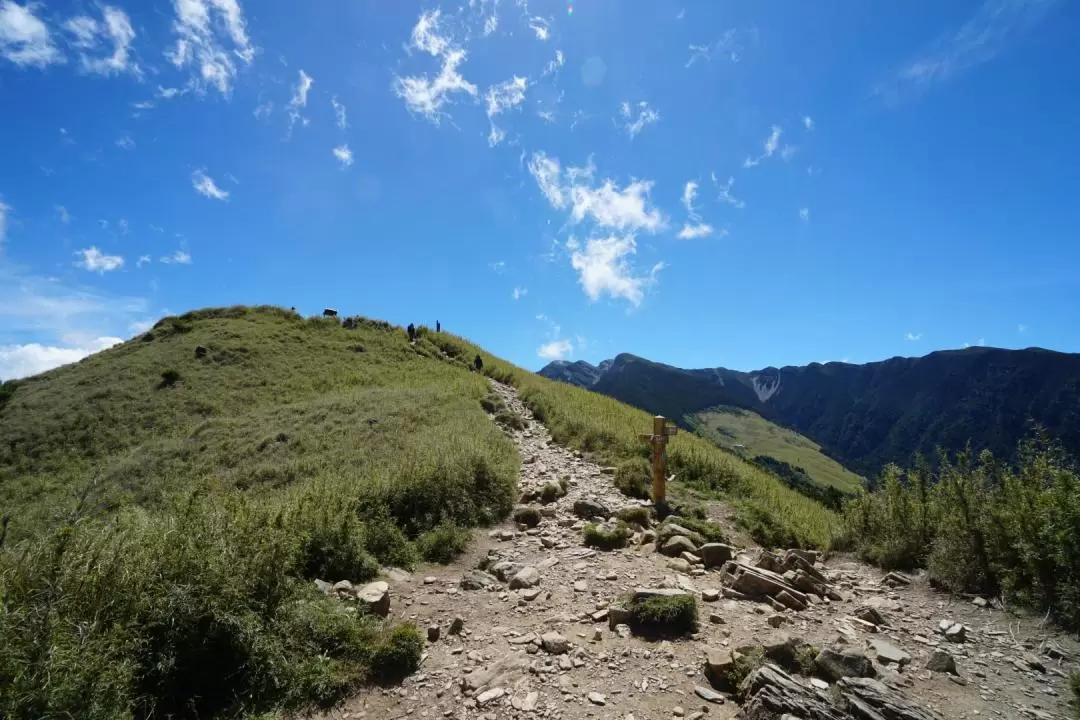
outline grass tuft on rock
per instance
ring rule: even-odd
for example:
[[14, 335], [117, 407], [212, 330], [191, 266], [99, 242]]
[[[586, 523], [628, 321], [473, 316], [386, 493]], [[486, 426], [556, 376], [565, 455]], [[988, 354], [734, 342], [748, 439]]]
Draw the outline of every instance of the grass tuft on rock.
[[594, 524], [587, 524], [583, 529], [584, 545], [603, 550], [611, 550], [625, 547], [633, 533], [627, 525], [621, 521], [612, 527]]
[[621, 493], [631, 498], [647, 500], [651, 498], [651, 468], [648, 462], [644, 458], [636, 457], [624, 461], [618, 464], [613, 479], [613, 484]]
[[540, 524], [541, 520], [540, 512], [536, 508], [530, 507], [521, 507], [514, 510], [513, 515], [514, 521], [530, 528], [534, 528]]
[[504, 409], [499, 411], [495, 415], [495, 421], [505, 426], [518, 431], [522, 431], [528, 427], [528, 421], [524, 419], [521, 415], [509, 409]]
[[680, 637], [695, 633], [698, 627], [696, 599], [692, 594], [669, 596], [658, 596], [648, 597], [629, 604], [631, 629], [637, 634], [649, 637]]
[[566, 488], [562, 484], [548, 483], [543, 486], [540, 492], [540, 499], [542, 503], [549, 504], [563, 497], [567, 494]]
[[471, 533], [468, 529], [459, 527], [451, 523], [444, 523], [420, 535], [415, 542], [416, 550], [424, 561], [446, 565], [450, 563], [465, 551], [471, 538]]
[[643, 528], [647, 528], [651, 525], [652, 515], [649, 509], [645, 507], [638, 506], [636, 507], [625, 507], [616, 512], [616, 517], [620, 520], [628, 524], [634, 525], [635, 524]]

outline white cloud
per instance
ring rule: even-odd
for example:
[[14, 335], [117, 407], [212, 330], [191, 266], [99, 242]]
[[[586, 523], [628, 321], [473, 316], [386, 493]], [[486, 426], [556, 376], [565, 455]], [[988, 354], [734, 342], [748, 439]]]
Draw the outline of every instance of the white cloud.
[[512, 296], [515, 301], [529, 294], [527, 288], [521, 287], [515, 287], [512, 292]]
[[200, 194], [208, 198], [219, 200], [226, 200], [230, 195], [229, 191], [224, 190], [218, 187], [212, 178], [207, 175], [204, 170], [196, 170], [192, 175], [192, 183], [195, 190]]
[[158, 86], [157, 97], [167, 100], [173, 99], [175, 97], [185, 94], [188, 90], [177, 88], [167, 88]]
[[340, 162], [342, 169], [345, 169], [349, 167], [353, 164], [353, 154], [346, 143], [332, 149], [332, 152], [335, 158]]
[[916, 333], [908, 332], [905, 336], [905, 340], [914, 342], [915, 341], [919, 341], [923, 337], [923, 333]]
[[555, 54], [555, 58], [549, 62], [542, 74], [545, 76], [554, 73], [565, 64], [565, 57], [563, 51], [560, 49], [556, 49]]
[[134, 321], [129, 324], [128, 329], [133, 335], [138, 335], [147, 332], [152, 329], [156, 322], [154, 319], [146, 319], [139, 321]]
[[624, 125], [629, 136], [633, 138], [643, 130], [648, 125], [654, 124], [660, 120], [660, 114], [656, 111], [650, 108], [646, 101], [642, 101], [637, 103], [636, 107], [638, 115], [636, 120], [630, 121], [633, 111], [630, 103], [624, 101], [620, 108], [620, 113], [627, 121]]
[[718, 181], [715, 172], [710, 175], [718, 194], [718, 199], [739, 209], [745, 208], [745, 202], [732, 196], [731, 189], [734, 183], [734, 177], [729, 177], [727, 183], [722, 185]]
[[810, 131], [814, 129], [815, 125], [813, 119], [809, 116], [802, 116], [802, 121], [806, 130]]
[[785, 162], [789, 161], [795, 155], [797, 151], [797, 146], [789, 145], [785, 145], [781, 151], [781, 157]]
[[[107, 5], [102, 7], [103, 21], [99, 22], [88, 16], [82, 15], [71, 18], [64, 25], [65, 29], [74, 36], [74, 45], [79, 51], [80, 65], [84, 71], [108, 76], [121, 73], [142, 74], [139, 66], [131, 57], [131, 44], [135, 36], [129, 17], [122, 9]], [[111, 45], [110, 51], [104, 55], [93, 55], [89, 52], [104, 45]]]
[[533, 31], [537, 39], [544, 41], [549, 40], [550, 31], [548, 22], [543, 17], [531, 17], [529, 20], [529, 26]]
[[738, 41], [738, 31], [734, 29], [729, 29], [716, 41], [708, 45], [689, 45], [690, 57], [686, 63], [684, 68], [691, 68], [699, 59], [709, 63], [714, 53], [721, 52], [726, 53], [730, 61], [736, 64], [739, 60], [741, 48]]
[[698, 183], [694, 181], [688, 181], [685, 185], [682, 197], [682, 203], [689, 215], [693, 216], [696, 212], [693, 205], [694, 200], [697, 194]]
[[191, 264], [192, 260], [191, 255], [187, 252], [183, 250], [176, 250], [173, 254], [159, 258], [159, 261], [164, 264]]
[[562, 359], [573, 352], [573, 346], [571, 341], [566, 339], [552, 341], [540, 346], [537, 351], [538, 356], [550, 360], [557, 360]]
[[335, 113], [337, 127], [340, 129], [345, 129], [348, 127], [346, 107], [337, 101], [337, 97], [336, 95], [331, 98], [332, 105]]
[[606, 238], [590, 238], [583, 248], [579, 247], [572, 252], [571, 265], [579, 274], [579, 281], [587, 296], [594, 301], [606, 293], [613, 298], [623, 298], [635, 306], [640, 304], [644, 295], [644, 290], [655, 282], [655, 276], [664, 265], [658, 264], [649, 275], [637, 275], [626, 258], [636, 253], [636, 242], [632, 233], [622, 236], [613, 235]]
[[99, 337], [79, 346], [69, 347], [50, 346], [34, 343], [19, 345], [0, 346], [0, 380], [8, 380], [29, 377], [74, 362], [123, 342], [119, 337]]
[[144, 265], [152, 262], [151, 255], [143, 255], [138, 258], [136, 265], [136, 268], [140, 268]]
[[76, 262], [76, 266], [101, 274], [121, 268], [125, 262], [122, 256], [106, 255], [99, 250], [96, 246], [92, 247], [78, 251], [74, 254], [79, 255], [83, 258]]
[[808, 223], [810, 219], [810, 211], [808, 207], [804, 207], [799, 209], [798, 213], [801, 221], [805, 223]]
[[155, 108], [155, 103], [152, 101], [141, 101], [132, 104], [132, 107], [137, 110], [147, 110]]
[[125, 219], [121, 218], [117, 223], [118, 229], [122, 235], [127, 235], [129, 230], [129, 222]]
[[[71, 217], [66, 207], [58, 204], [55, 208], [59, 219], [62, 223], [66, 224], [70, 222]], [[0, 220], [0, 228], [2, 228], [2, 220]], [[0, 235], [0, 241], [2, 241], [2, 235]]]
[[[244, 17], [238, 0], [173, 0], [175, 15], [173, 31], [177, 38], [174, 46], [164, 54], [178, 68], [194, 66], [198, 72], [192, 80], [193, 86], [201, 93], [207, 85], [213, 87], [223, 94], [229, 93], [237, 71], [236, 58], [246, 65], [252, 64], [256, 52], [248, 37]], [[217, 22], [211, 18], [216, 14]]]
[[750, 168], [758, 165], [763, 160], [772, 156], [779, 147], [779, 141], [783, 130], [777, 125], [773, 125], [769, 137], [765, 140], [763, 148], [764, 153], [756, 158], [747, 157], [744, 161], [743, 168]]
[[257, 105], [253, 112], [254, 117], [261, 120], [262, 119], [269, 116], [273, 110], [274, 105], [272, 101], [268, 101]]
[[986, 344], [985, 338], [979, 338], [974, 344], [965, 342], [963, 345], [964, 348], [969, 348], [974, 346], [977, 347], [984, 347]]
[[1018, 324], [1017, 328], [1017, 332], [1022, 334], [1026, 332], [1028, 328], [1029, 327], [1025, 324]]
[[566, 204], [566, 195], [562, 190], [560, 165], [557, 158], [551, 158], [541, 151], [533, 154], [528, 163], [528, 168], [543, 193], [553, 207], [561, 210]]
[[22, 6], [12, 0], [0, 0], [0, 56], [20, 67], [44, 67], [65, 62], [65, 58], [52, 41], [47, 25], [34, 14], [39, 4], [31, 2]]
[[491, 269], [498, 274], [501, 274], [504, 270], [506, 266], [505, 261], [497, 261], [490, 264]]
[[115, 141], [115, 145], [119, 148], [126, 150], [134, 149], [135, 144], [130, 136], [125, 135], [119, 138]]
[[304, 70], [300, 69], [298, 81], [294, 93], [287, 106], [287, 111], [289, 119], [289, 130], [290, 134], [295, 124], [299, 121], [305, 128], [311, 120], [301, 114], [301, 110], [306, 107], [309, 92], [314, 82], [312, 78]]
[[505, 136], [505, 132], [496, 126], [494, 120], [495, 116], [515, 107], [524, 101], [527, 87], [527, 81], [525, 77], [515, 76], [509, 80], [490, 87], [485, 95], [486, 105], [486, 111], [491, 129], [488, 138], [489, 146], [498, 145]]
[[486, 18], [483, 30], [483, 34], [485, 37], [495, 32], [498, 26], [498, 16], [494, 13]]
[[13, 210], [11, 206], [6, 204], [0, 199], [0, 250], [1, 252], [6, 239], [7, 219], [7, 214]]
[[443, 60], [438, 75], [433, 79], [426, 75], [400, 77], [395, 75], [392, 87], [395, 95], [403, 100], [410, 112], [421, 115], [437, 126], [445, 114], [442, 110], [452, 94], [463, 92], [475, 98], [478, 89], [458, 72], [458, 67], [466, 58], [466, 52], [462, 49], [454, 47], [449, 37], [439, 33], [440, 10], [422, 13], [413, 29], [409, 47], [425, 52]]
[[694, 224], [686, 223], [677, 235], [678, 239], [695, 239], [708, 236], [714, 232], [714, 228], [710, 225], [706, 223], [700, 223]]
[[942, 37], [932, 46], [906, 65], [892, 78], [875, 86], [874, 93], [886, 102], [895, 102], [920, 93], [932, 85], [946, 82], [958, 75], [994, 59], [1014, 37], [1031, 29], [1041, 21], [1056, 4], [1058, 0], [986, 0], [975, 14], [956, 33]]

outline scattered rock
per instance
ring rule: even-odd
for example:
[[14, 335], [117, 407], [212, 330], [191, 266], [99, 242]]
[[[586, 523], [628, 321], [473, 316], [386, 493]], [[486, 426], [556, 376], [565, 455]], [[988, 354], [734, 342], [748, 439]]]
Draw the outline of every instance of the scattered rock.
[[865, 622], [871, 623], [878, 626], [886, 624], [885, 619], [877, 608], [864, 605], [856, 609], [851, 615]]
[[980, 608], [985, 608], [988, 606], [988, 602], [985, 598], [979, 597], [974, 597], [972, 600], [972, 604]]
[[883, 639], [877, 638], [873, 638], [868, 641], [871, 647], [875, 650], [878, 661], [884, 664], [892, 663], [902, 666], [911, 660], [911, 655]]
[[326, 595], [330, 595], [333, 591], [333, 584], [319, 579], [314, 580], [315, 585], [319, 591]]
[[695, 685], [694, 690], [695, 694], [708, 702], [716, 704], [723, 704], [725, 700], [724, 696], [709, 688], [699, 685]]
[[722, 615], [715, 612], [709, 613], [709, 622], [713, 624], [726, 624], [726, 622]]
[[845, 708], [857, 718], [889, 718], [889, 720], [934, 720], [934, 715], [914, 703], [898, 690], [892, 689], [877, 680], [866, 678], [844, 678], [837, 683]]
[[735, 553], [735, 548], [729, 545], [718, 543], [705, 543], [696, 550], [706, 568], [721, 567], [733, 558]]
[[897, 586], [898, 585], [906, 586], [912, 584], [912, 579], [908, 576], [897, 571], [891, 571], [881, 580], [885, 584]]
[[513, 576], [509, 583], [510, 589], [517, 589], [532, 588], [540, 584], [540, 572], [534, 567], [528, 566], [523, 568]]
[[1046, 673], [1046, 668], [1042, 661], [1038, 657], [1031, 653], [1025, 653], [1021, 659], [1027, 666], [1042, 673]]
[[523, 565], [509, 561], [505, 560], [495, 563], [491, 568], [491, 574], [503, 582], [508, 582], [523, 569]]
[[389, 585], [384, 581], [374, 581], [364, 586], [356, 592], [356, 597], [362, 603], [371, 611], [383, 617], [388, 616], [390, 609], [390, 596]]
[[956, 663], [954, 657], [949, 653], [943, 650], [935, 649], [932, 653], [925, 666], [926, 669], [936, 672], [948, 673], [954, 675], [958, 674]]
[[461, 633], [463, 629], [464, 621], [460, 616], [456, 616], [452, 621], [448, 630], [448, 635], [457, 635]]
[[815, 659], [815, 667], [822, 677], [833, 682], [845, 677], [872, 677], [876, 674], [871, 660], [861, 653], [853, 650], [842, 651], [830, 648], [823, 648]]
[[591, 692], [586, 696], [589, 702], [595, 705], [602, 706], [606, 705], [606, 696], [600, 693], [595, 692]]
[[471, 570], [464, 574], [460, 583], [461, 588], [467, 590], [481, 590], [499, 586], [499, 580], [489, 573], [479, 570]]
[[535, 710], [538, 704], [539, 694], [537, 691], [529, 691], [521, 703], [520, 709], [525, 712], [531, 712]]
[[503, 697], [506, 693], [505, 689], [501, 687], [495, 687], [477, 695], [476, 700], [478, 706], [482, 707], [493, 701]]
[[963, 643], [966, 639], [966, 630], [965, 626], [959, 623], [954, 623], [944, 631], [945, 638], [956, 643]]
[[332, 586], [332, 590], [337, 593], [352, 594], [354, 590], [352, 583], [347, 580], [342, 580], [337, 582]]
[[661, 553], [670, 557], [677, 557], [683, 552], [693, 552], [698, 548], [688, 537], [681, 535], [673, 535], [664, 541], [660, 548]]
[[787, 620], [786, 616], [781, 614], [775, 614], [770, 616], [767, 621], [770, 626], [774, 628], [778, 628], [782, 626]]
[[523, 590], [520, 594], [521, 598], [526, 601], [530, 602], [534, 600], [543, 592], [541, 588], [537, 587], [534, 587]]
[[440, 626], [436, 624], [428, 625], [427, 632], [427, 637], [429, 642], [434, 642], [438, 640], [440, 636], [441, 631]]
[[720, 599], [720, 591], [715, 588], [706, 588], [701, 591], [702, 600], [706, 602], [714, 602]]
[[544, 650], [549, 653], [555, 655], [560, 655], [569, 651], [570, 646], [568, 640], [560, 634], [556, 632], [550, 632], [541, 636], [541, 643]]
[[584, 519], [589, 520], [595, 517], [609, 518], [612, 514], [610, 509], [603, 504], [597, 501], [589, 499], [582, 499], [575, 501], [573, 508], [575, 515]]

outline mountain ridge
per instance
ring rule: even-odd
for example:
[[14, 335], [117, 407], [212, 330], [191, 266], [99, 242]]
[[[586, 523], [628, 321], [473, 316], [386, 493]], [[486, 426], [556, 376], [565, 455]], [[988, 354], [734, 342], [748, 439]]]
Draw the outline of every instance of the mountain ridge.
[[1012, 457], [1018, 440], [1031, 432], [1034, 423], [1043, 427], [1076, 457], [1080, 450], [1080, 355], [1034, 347], [1020, 350], [978, 347], [955, 350], [940, 350], [918, 357], [896, 357], [865, 364], [835, 362], [765, 368], [747, 372], [722, 368], [684, 369], [624, 353], [596, 366], [585, 362], [550, 364], [539, 371], [540, 375], [585, 387], [680, 422], [693, 414], [721, 404], [751, 410], [820, 444], [824, 452], [863, 474], [875, 474], [887, 463], [911, 464], [917, 454], [933, 456], [938, 447], [951, 451], [962, 450], [970, 440], [973, 450], [991, 449], [997, 456]]

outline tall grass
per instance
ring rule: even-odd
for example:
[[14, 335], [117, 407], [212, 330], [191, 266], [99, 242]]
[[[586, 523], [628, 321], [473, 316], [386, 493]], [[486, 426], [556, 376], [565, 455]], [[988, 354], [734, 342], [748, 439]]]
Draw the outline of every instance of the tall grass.
[[[463, 547], [469, 526], [491, 523], [511, 510], [519, 462], [513, 443], [488, 419], [479, 402], [489, 388], [483, 377], [425, 347], [412, 346], [401, 329], [361, 318], [308, 320], [274, 307], [204, 310], [161, 321], [146, 337], [6, 388], [0, 412], [0, 502], [13, 518], [0, 553], [0, 718], [231, 717], [329, 704], [365, 682], [391, 682], [416, 667], [423, 641], [413, 627], [383, 621], [317, 592], [312, 579], [369, 581], [381, 565], [410, 566], [420, 558], [446, 562]], [[162, 387], [162, 372], [170, 368], [180, 379]], [[199, 344], [210, 350], [202, 359], [193, 352]]]
[[1072, 462], [1042, 436], [1022, 442], [1015, 465], [1003, 464], [986, 451], [976, 458], [967, 453], [943, 458], [936, 471], [924, 463], [907, 472], [890, 467], [879, 490], [861, 495], [844, 509], [845, 523], [853, 543], [866, 558], [890, 568], [927, 567], [932, 580], [951, 590], [1002, 597], [1051, 615], [1067, 628], [1080, 629], [1080, 478]]
[[[758, 541], [771, 545], [829, 548], [840, 523], [838, 516], [821, 505], [789, 488], [773, 475], [693, 434], [682, 433], [672, 438], [668, 446], [668, 467], [684, 485], [728, 499], [740, 510], [739, 519]], [[637, 435], [651, 430], [652, 418], [644, 412], [605, 396], [529, 373], [486, 353], [467, 341], [444, 333], [429, 338], [451, 357], [482, 356], [485, 374], [517, 387], [523, 400], [540, 420], [546, 424], [558, 442], [592, 453], [611, 464], [649, 457], [649, 448]]]

